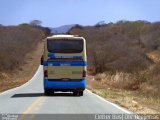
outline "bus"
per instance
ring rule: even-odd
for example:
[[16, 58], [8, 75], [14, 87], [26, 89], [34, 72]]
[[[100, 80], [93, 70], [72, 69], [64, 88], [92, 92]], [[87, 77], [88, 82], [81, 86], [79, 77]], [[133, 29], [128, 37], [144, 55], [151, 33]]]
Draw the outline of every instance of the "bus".
[[68, 91], [73, 92], [73, 95], [79, 96], [83, 96], [83, 91], [85, 90], [86, 86], [86, 70], [87, 63], [86, 46], [86, 42], [84, 38], [76, 35], [54, 35], [50, 37], [48, 37], [45, 39], [43, 56], [41, 60], [41, 64], [43, 65], [44, 77], [44, 93], [45, 95], [54, 94], [54, 92], [59, 91], [65, 92]]

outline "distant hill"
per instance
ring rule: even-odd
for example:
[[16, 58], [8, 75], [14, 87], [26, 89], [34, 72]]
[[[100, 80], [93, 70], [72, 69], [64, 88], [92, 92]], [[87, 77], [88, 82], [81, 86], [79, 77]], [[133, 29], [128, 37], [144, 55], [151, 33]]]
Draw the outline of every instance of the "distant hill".
[[57, 34], [66, 33], [73, 27], [77, 24], [72, 24], [70, 25], [64, 25], [59, 27], [53, 28], [49, 28], [51, 29], [51, 33]]

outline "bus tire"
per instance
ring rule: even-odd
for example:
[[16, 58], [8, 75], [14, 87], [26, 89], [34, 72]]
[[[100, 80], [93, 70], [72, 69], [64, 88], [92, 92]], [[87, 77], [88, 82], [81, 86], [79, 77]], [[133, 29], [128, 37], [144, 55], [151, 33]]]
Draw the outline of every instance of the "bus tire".
[[74, 96], [77, 96], [78, 94], [77, 90], [76, 92], [75, 90], [73, 93]]
[[50, 90], [44, 90], [44, 94], [47, 96], [51, 95], [51, 94]]
[[83, 96], [83, 91], [80, 91], [79, 94], [79, 96]]

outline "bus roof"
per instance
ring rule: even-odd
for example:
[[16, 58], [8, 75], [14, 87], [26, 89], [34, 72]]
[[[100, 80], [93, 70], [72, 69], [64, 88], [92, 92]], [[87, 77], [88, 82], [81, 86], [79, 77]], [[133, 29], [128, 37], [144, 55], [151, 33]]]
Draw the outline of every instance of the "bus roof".
[[47, 39], [58, 38], [82, 38], [84, 37], [80, 37], [77, 35], [69, 35], [65, 34], [67, 35], [63, 34], [59, 34], [61, 35], [54, 35], [47, 37]]

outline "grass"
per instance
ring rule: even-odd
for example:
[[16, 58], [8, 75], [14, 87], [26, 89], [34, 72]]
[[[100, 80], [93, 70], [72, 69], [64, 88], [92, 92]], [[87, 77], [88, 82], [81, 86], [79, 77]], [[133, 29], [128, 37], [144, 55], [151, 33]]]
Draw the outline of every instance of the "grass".
[[159, 107], [160, 109], [160, 106], [157, 106], [155, 109], [155, 106], [160, 104], [160, 100], [158, 99], [152, 98], [148, 98], [144, 96], [140, 96], [136, 93], [132, 91], [130, 92], [131, 91], [119, 90], [114, 90], [98, 89], [92, 89], [92, 92], [101, 96], [106, 99], [123, 107], [128, 109], [133, 112], [140, 114], [160, 114]]
[[129, 110], [138, 114], [160, 114], [160, 98], [158, 97], [149, 97], [142, 93], [141, 91], [137, 90], [128, 90], [117, 88], [115, 88], [109, 85], [104, 84], [101, 80], [101, 82], [99, 81], [93, 80], [91, 76], [88, 76], [87, 83], [87, 88], [91, 90], [93, 93], [97, 94], [106, 99], [123, 107]]

